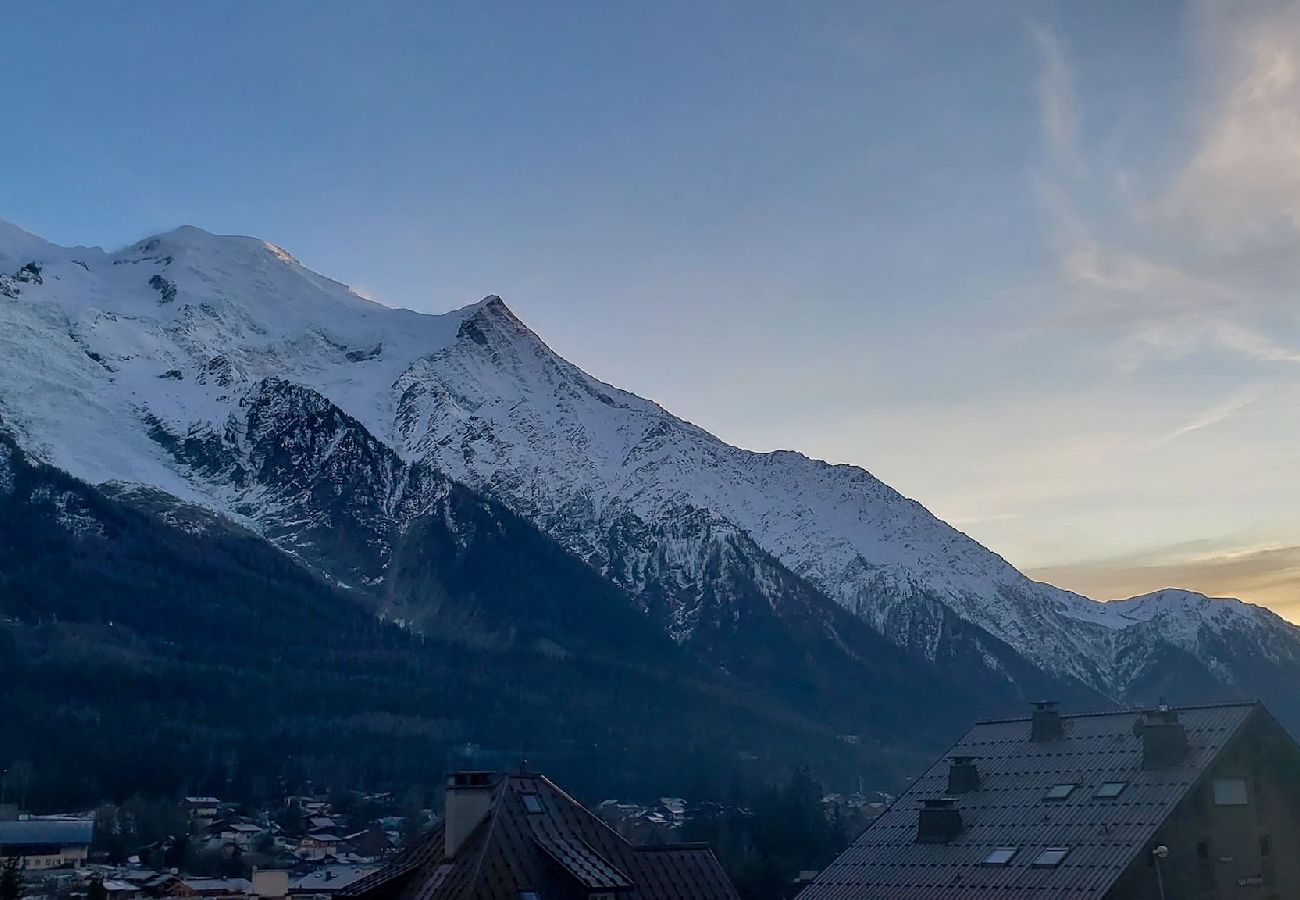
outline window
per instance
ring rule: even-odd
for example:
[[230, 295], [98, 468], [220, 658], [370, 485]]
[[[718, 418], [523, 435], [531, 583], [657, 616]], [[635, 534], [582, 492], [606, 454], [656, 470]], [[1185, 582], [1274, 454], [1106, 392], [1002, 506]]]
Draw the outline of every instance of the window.
[[993, 866], [1002, 866], [1007, 864], [1013, 858], [1016, 853], [1018, 848], [1014, 847], [998, 847], [988, 853], [986, 857], [982, 860], [982, 865]]
[[1119, 796], [1127, 786], [1127, 782], [1105, 782], [1099, 786], [1094, 796], [1097, 798], [1114, 798]]
[[1238, 806], [1247, 804], [1247, 792], [1245, 779], [1239, 778], [1216, 778], [1213, 782], [1213, 793], [1215, 806]]
[[538, 796], [532, 793], [524, 793], [520, 795], [525, 808], [530, 814], [539, 814], [544, 812], [544, 808]]
[[1271, 841], [1269, 835], [1259, 835], [1259, 843], [1260, 855], [1266, 857], [1271, 855]]
[[1064, 800], [1071, 794], [1076, 786], [1074, 783], [1057, 784], [1048, 789], [1044, 795], [1043, 799], [1048, 800]]
[[1069, 852], [1069, 848], [1061, 847], [1045, 848], [1034, 861], [1033, 865], [1036, 867], [1055, 867], [1062, 861]]
[[1197, 841], [1196, 850], [1196, 856], [1200, 859], [1209, 859], [1209, 843], [1205, 840]]

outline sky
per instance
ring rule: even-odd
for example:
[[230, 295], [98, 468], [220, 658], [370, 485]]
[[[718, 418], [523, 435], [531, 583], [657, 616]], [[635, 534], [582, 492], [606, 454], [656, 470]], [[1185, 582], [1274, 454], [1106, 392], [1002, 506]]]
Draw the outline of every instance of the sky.
[[58, 243], [117, 247], [182, 224], [261, 237], [288, 249], [307, 265], [387, 304], [440, 313], [495, 292], [560, 353], [602, 379], [644, 395], [735, 444], [758, 450], [785, 448], [864, 467], [1036, 577], [1106, 600], [1173, 585], [1262, 603], [1300, 622], [1300, 7], [1284, 3], [1052, 2], [518, 2], [34, 3], [0, 0], [9, 39], [0, 61], [0, 217]]

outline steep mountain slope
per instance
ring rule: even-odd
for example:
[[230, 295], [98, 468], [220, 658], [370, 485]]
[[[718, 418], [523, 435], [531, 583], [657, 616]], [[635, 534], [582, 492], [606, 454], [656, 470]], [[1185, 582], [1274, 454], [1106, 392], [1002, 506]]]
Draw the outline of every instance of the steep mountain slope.
[[117, 252], [58, 248], [8, 227], [0, 235], [0, 411], [24, 448], [92, 482], [143, 484], [231, 515], [374, 602], [382, 612], [422, 628], [426, 610], [388, 572], [408, 527], [458, 481], [506, 505], [627, 592], [674, 641], [733, 666], [780, 637], [793, 648], [766, 663], [770, 678], [791, 658], [807, 657], [812, 638], [841, 647], [836, 664], [808, 676], [810, 685], [852, 676], [853, 661], [876, 655], [875, 634], [999, 697], [1053, 690], [1094, 691], [1116, 700], [1152, 699], [1151, 691], [1194, 684], [1250, 693], [1300, 673], [1298, 630], [1266, 611], [1230, 600], [1199, 601], [1177, 592], [1106, 605], [1028, 579], [1003, 560], [857, 467], [828, 465], [791, 452], [760, 454], [738, 450], [647, 401], [599, 382], [555, 355], [495, 297], [439, 317], [385, 308], [305, 269], [279, 248], [247, 238], [218, 237], [187, 227]]
[[[846, 745], [816, 711], [796, 707], [699, 666], [667, 637], [640, 626], [640, 615], [620, 592], [504, 509], [455, 485], [410, 525], [417, 544], [405, 578], [438, 596], [430, 621], [444, 637], [420, 636], [381, 621], [263, 540], [223, 518], [137, 492], [124, 501], [29, 459], [11, 440], [0, 435], [0, 722], [4, 722], [3, 759], [32, 761], [36, 773], [28, 795], [34, 806], [67, 808], [140, 793], [215, 792], [232, 799], [270, 797], [280, 783], [374, 787], [438, 786], [443, 760], [472, 740], [514, 764], [522, 752], [593, 796], [650, 796], [694, 783], [703, 767], [725, 777], [743, 754], [754, 773], [775, 774], [814, 754], [828, 777], [846, 780], [866, 771], [888, 781], [907, 756], [886, 759], [872, 747]], [[905, 692], [857, 695], [872, 715], [885, 715]]]

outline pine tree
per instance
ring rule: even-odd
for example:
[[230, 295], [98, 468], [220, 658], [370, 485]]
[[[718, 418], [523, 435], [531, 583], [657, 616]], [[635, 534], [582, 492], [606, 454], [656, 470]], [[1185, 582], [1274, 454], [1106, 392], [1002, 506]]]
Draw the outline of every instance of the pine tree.
[[19, 900], [23, 892], [23, 878], [19, 857], [8, 857], [0, 869], [0, 900]]

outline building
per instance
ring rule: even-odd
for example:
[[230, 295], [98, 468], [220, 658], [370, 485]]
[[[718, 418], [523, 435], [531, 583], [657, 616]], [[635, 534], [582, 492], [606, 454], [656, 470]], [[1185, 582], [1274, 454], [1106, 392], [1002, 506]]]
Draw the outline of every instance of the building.
[[696, 844], [640, 846], [629, 843], [548, 779], [525, 771], [497, 778], [482, 772], [461, 772], [448, 778], [444, 823], [386, 867], [336, 895], [359, 900], [445, 900], [473, 897], [477, 900], [725, 900], [736, 900], [736, 893], [708, 846]]
[[228, 821], [215, 824], [211, 827], [212, 837], [226, 844], [232, 844], [243, 850], [249, 849], [258, 837], [268, 830], [264, 827], [245, 821]]
[[364, 859], [375, 859], [389, 854], [396, 848], [390, 835], [376, 824], [372, 824], [368, 829], [348, 835], [342, 836], [340, 846], [344, 851]]
[[250, 897], [252, 890], [252, 882], [243, 878], [177, 878], [168, 882], [163, 895], [167, 897], [239, 898]]
[[142, 886], [137, 883], [123, 879], [105, 878], [102, 882], [108, 900], [140, 900], [145, 896]]
[[328, 900], [377, 870], [374, 866], [364, 867], [349, 865], [328, 865], [292, 880], [288, 884], [287, 895], [294, 900]]
[[93, 832], [93, 821], [86, 819], [42, 818], [27, 818], [14, 821], [0, 821], [0, 857], [19, 857], [23, 868], [34, 870], [81, 866], [86, 861]]
[[186, 796], [184, 800], [184, 805], [190, 818], [209, 819], [214, 819], [219, 815], [221, 804], [220, 799], [209, 796]]
[[323, 831], [315, 831], [302, 835], [299, 839], [296, 854], [299, 858], [317, 860], [336, 855], [340, 844], [340, 838], [331, 832]]
[[978, 722], [943, 760], [937, 762], [800, 895], [798, 900], [863, 900], [867, 898], [971, 900], [1006, 897], [1114, 900], [1280, 900], [1300, 895], [1300, 747], [1260, 704], [1243, 703], [1061, 716], [1055, 703], [1041, 702], [1027, 718]]

